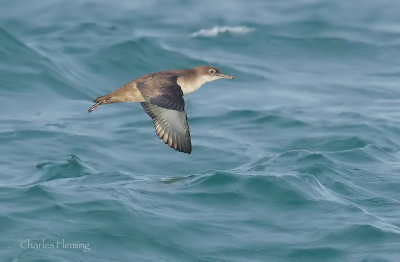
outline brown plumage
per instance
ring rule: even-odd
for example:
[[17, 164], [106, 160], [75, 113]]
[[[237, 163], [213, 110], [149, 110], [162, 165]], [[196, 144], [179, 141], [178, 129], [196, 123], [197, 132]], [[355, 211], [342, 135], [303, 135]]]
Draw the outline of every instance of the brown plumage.
[[87, 111], [91, 112], [101, 105], [106, 104], [122, 102], [140, 102], [146, 113], [152, 118], [157, 136], [172, 148], [178, 151], [190, 154], [192, 149], [189, 129], [183, 96], [193, 92], [200, 88], [204, 83], [223, 78], [233, 79], [233, 75], [226, 75], [221, 73], [216, 67], [210, 66], [200, 66], [198, 67], [182, 70], [174, 70], [157, 72], [142, 76], [126, 84], [107, 95], [96, 98], [93, 102], [96, 103]]

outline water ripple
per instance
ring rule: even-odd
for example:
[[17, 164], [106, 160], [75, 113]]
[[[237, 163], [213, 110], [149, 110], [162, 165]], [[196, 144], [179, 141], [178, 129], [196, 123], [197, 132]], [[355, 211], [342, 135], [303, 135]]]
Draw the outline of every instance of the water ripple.
[[243, 35], [251, 32], [255, 30], [252, 28], [244, 26], [215, 26], [209, 29], [202, 29], [191, 34], [190, 37], [215, 37], [222, 34]]

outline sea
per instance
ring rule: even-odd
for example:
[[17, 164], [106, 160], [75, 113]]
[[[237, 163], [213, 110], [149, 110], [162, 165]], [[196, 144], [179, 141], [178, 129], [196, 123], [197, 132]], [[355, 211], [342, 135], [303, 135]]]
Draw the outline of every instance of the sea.
[[[119, 261], [232, 261], [323, 262], [327, 261], [400, 262], [400, 0], [353, 0], [349, 1], [307, 0], [220, 0], [187, 1], [183, 0], [113, 0], [29, 0], [0, 1], [0, 261], [20, 262]], [[193, 149], [190, 155], [174, 151], [157, 138], [152, 122], [139, 103], [119, 103], [102, 106], [88, 114], [94, 98], [101, 96], [144, 74], [163, 70], [191, 68], [200, 65], [212, 65], [236, 77], [208, 83], [185, 99]]]

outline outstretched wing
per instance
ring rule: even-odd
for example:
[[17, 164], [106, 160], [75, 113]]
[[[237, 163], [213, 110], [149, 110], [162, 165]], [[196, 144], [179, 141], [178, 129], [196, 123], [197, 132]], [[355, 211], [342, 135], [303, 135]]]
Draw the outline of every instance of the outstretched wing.
[[138, 88], [140, 91], [146, 102], [141, 102], [142, 106], [146, 112], [153, 120], [157, 136], [172, 148], [178, 151], [190, 154], [192, 149], [191, 145], [190, 132], [187, 122], [187, 115], [185, 111], [185, 104], [181, 87], [176, 83], [176, 79], [166, 75], [150, 77], [145, 81], [138, 83]]
[[179, 111], [185, 111], [185, 103], [183, 97], [183, 93], [181, 87], [177, 83], [175, 78], [171, 76], [167, 75], [161, 75], [159, 76], [154, 76], [150, 77], [144, 81], [138, 83], [137, 86], [139, 90], [144, 98], [146, 102], [149, 102], [162, 108], [171, 109]]
[[165, 143], [172, 148], [178, 151], [190, 154], [192, 149], [191, 145], [190, 132], [189, 127], [187, 123], [187, 115], [185, 111], [178, 111], [176, 110], [163, 108], [152, 104], [148, 102], [141, 102], [142, 106], [148, 115], [152, 118], [157, 136]]

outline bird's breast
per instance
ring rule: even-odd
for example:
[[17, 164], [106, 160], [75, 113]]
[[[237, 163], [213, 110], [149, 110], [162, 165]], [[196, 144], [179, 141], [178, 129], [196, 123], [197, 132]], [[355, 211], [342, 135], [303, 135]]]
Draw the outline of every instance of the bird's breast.
[[178, 78], [177, 81], [177, 83], [181, 88], [184, 95], [192, 93], [199, 89], [203, 83], [200, 81], [186, 80], [183, 78]]

